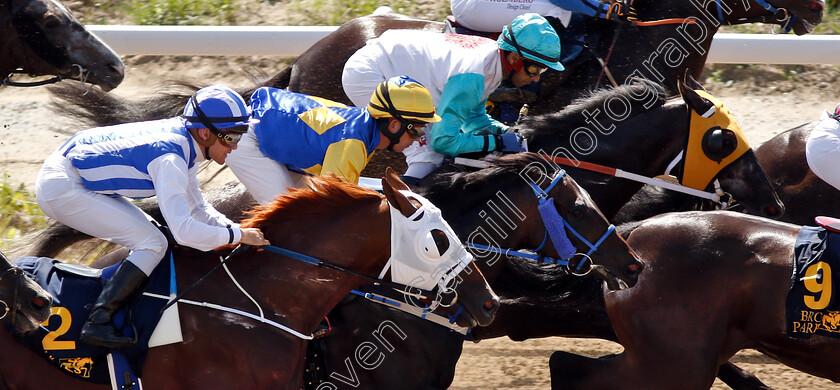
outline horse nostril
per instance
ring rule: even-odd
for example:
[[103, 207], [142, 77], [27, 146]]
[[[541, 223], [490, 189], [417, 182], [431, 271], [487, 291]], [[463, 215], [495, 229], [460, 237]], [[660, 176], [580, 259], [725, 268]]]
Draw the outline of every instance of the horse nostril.
[[498, 309], [500, 305], [498, 298], [493, 298], [491, 299], [486, 301], [483, 305], [485, 312], [490, 313], [490, 314], [495, 313]]
[[774, 218], [778, 218], [782, 216], [783, 212], [780, 208], [774, 205], [766, 205], [762, 210], [763, 217]]
[[40, 310], [50, 305], [49, 300], [41, 297], [36, 297], [31, 300], [31, 304], [34, 309], [39, 310]]
[[819, 1], [811, 1], [808, 6], [810, 10], [816, 12], [820, 12], [824, 9], [825, 5], [823, 2]]

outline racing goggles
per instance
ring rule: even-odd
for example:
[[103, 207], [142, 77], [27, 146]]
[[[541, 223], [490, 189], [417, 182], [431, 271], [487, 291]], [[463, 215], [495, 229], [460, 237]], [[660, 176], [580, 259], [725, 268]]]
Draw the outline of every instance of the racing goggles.
[[407, 123], [405, 127], [407, 132], [412, 139], [418, 139], [422, 137], [425, 133], [426, 123]]
[[523, 62], [523, 69], [526, 74], [531, 77], [536, 77], [542, 74], [547, 71], [548, 67], [538, 63], [523, 58], [522, 60]]
[[232, 148], [237, 146], [238, 143], [245, 131], [247, 131], [248, 126], [238, 126], [229, 129], [236, 132], [222, 132], [217, 130], [213, 132], [211, 129], [211, 132], [218, 138], [220, 143], [224, 146]]

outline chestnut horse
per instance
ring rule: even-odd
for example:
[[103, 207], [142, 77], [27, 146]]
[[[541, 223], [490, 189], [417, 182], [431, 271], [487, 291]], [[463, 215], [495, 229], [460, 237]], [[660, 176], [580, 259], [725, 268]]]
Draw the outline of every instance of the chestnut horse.
[[[441, 276], [430, 268], [448, 265], [442, 274], [448, 274], [453, 260], [457, 260], [458, 280], [458, 297], [477, 322], [485, 324], [492, 320], [498, 301], [473, 263], [435, 208], [418, 202], [419, 196], [404, 192], [408, 188], [391, 172], [382, 182], [385, 196], [332, 178], [315, 178], [308, 189], [295, 190], [266, 207], [257, 208], [243, 226], [260, 227], [273, 244], [343, 267], [314, 267], [286, 256], [252, 248], [228, 261], [228, 267], [241, 286], [251, 292], [271, 319], [308, 335], [333, 306], [353, 288], [369, 281], [362, 276], [375, 278], [389, 261], [392, 226], [422, 221], [417, 230], [421, 239], [410, 241], [412, 255], [401, 256], [391, 264], [394, 270], [404, 262], [415, 262], [416, 269], [430, 269], [416, 275], [427, 280], [440, 280]], [[254, 320], [198, 306], [182, 305], [179, 310], [185, 342], [150, 349], [145, 362], [143, 382], [147, 388], [164, 389], [246, 388], [251, 389], [301, 389], [305, 340]], [[0, 343], [4, 352], [0, 358], [0, 387], [20, 389], [105, 389], [108, 385], [96, 385], [73, 378], [50, 366], [48, 362], [18, 342], [8, 332], [0, 332]], [[224, 274], [216, 273], [190, 291], [191, 299], [232, 307], [252, 307], [253, 303]], [[197, 280], [219, 257], [213, 254], [176, 246], [174, 250], [179, 284], [185, 285]]]
[[17, 332], [26, 333], [36, 328], [50, 316], [50, 308], [52, 304], [52, 297], [40, 286], [24, 274], [23, 270], [11, 263], [1, 252], [0, 255], [0, 319], [13, 326]]
[[[0, 85], [23, 86], [31, 86], [58, 81], [62, 79], [73, 79], [96, 85], [107, 91], [116, 87], [123, 81], [125, 68], [118, 55], [97, 37], [93, 35], [61, 4], [55, 0], [0, 0], [0, 72]], [[52, 79], [29, 83], [12, 81], [11, 77], [16, 73], [24, 73], [31, 76], [54, 75]]]
[[[328, 316], [333, 332], [321, 340], [325, 348], [323, 369], [329, 377], [354, 378], [350, 383], [361, 384], [361, 388], [447, 388], [451, 383], [464, 338], [462, 334], [387, 306], [379, 305], [352, 295], [334, 307]], [[463, 240], [503, 248], [540, 248], [537, 253], [550, 258], [560, 258], [552, 240], [546, 240], [546, 229], [538, 210], [538, 199], [529, 183], [534, 183], [546, 189], [557, 167], [532, 152], [501, 157], [489, 162], [489, 167], [473, 172], [439, 172], [430, 177], [430, 186], [416, 188], [417, 192], [441, 207], [443, 215]], [[566, 271], [555, 279], [556, 287], [569, 303], [569, 311], [599, 299], [600, 290], [590, 294], [589, 282], [599, 284], [606, 280], [609, 286], [634, 285], [642, 266], [621, 238], [610, 233], [590, 256], [596, 265], [590, 277], [577, 277]], [[611, 227], [586, 192], [569, 176], [559, 176], [559, 181], [547, 192], [560, 216], [576, 231], [590, 242], [596, 242]], [[345, 361], [384, 319], [394, 321], [407, 336], [376, 369], [363, 370]], [[235, 220], [242, 215], [240, 211], [254, 204], [254, 199], [244, 191], [244, 186], [229, 186], [211, 190], [205, 196], [219, 210]], [[487, 251], [475, 251], [476, 263], [490, 281], [501, 271], [509, 258]], [[54, 245], [40, 248], [51, 251], [40, 254], [56, 253], [56, 242], [65, 245], [86, 237], [68, 229], [56, 229], [37, 240]], [[570, 239], [581, 252], [588, 252], [586, 245], [569, 232]], [[161, 218], [159, 210], [146, 203], [140, 207], [156, 218]], [[97, 266], [111, 265], [115, 255], [110, 262], [104, 259]], [[565, 266], [553, 265], [555, 270], [568, 270]], [[585, 286], [585, 294], [579, 294], [580, 286]], [[514, 262], [531, 261], [517, 258]]]
[[649, 266], [633, 289], [605, 292], [604, 299], [607, 315], [624, 350], [619, 354], [593, 359], [564, 352], [555, 352], [551, 357], [552, 389], [708, 389], [712, 385], [719, 365], [743, 348], [755, 349], [795, 369], [840, 382], [840, 362], [836, 357], [840, 342], [837, 338], [815, 335], [808, 340], [788, 338], [785, 311], [786, 296], [791, 286], [794, 246], [800, 226], [731, 212], [730, 211], [674, 213], [652, 218], [642, 222], [631, 231], [628, 241]]

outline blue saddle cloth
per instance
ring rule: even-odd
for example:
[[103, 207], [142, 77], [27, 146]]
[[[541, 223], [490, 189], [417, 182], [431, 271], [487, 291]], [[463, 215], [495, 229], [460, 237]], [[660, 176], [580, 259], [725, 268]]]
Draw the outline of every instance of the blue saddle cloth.
[[[110, 375], [107, 362], [107, 355], [113, 352], [126, 358], [129, 367], [137, 376], [141, 376], [143, 363], [148, 349], [148, 341], [162, 315], [157, 313], [166, 304], [166, 300], [141, 295], [114, 316], [114, 324], [127, 335], [133, 335], [136, 329], [138, 341], [134, 346], [116, 351], [105, 347], [89, 345], [78, 341], [78, 336], [94, 302], [101, 291], [105, 280], [109, 279], [116, 270], [118, 264], [102, 270], [102, 278], [78, 275], [55, 267], [61, 261], [40, 257], [22, 257], [13, 261], [54, 297], [53, 315], [40, 328], [28, 333], [17, 335], [20, 340], [63, 371], [78, 378], [96, 383], [110, 383]], [[169, 297], [173, 273], [170, 260], [157, 267], [150, 277], [145, 291]]]
[[786, 303], [786, 319], [788, 336], [797, 339], [808, 339], [815, 334], [833, 337], [840, 337], [840, 296], [837, 295], [838, 291], [834, 270], [840, 271], [840, 234], [818, 227], [803, 226], [800, 231], [795, 244], [795, 248], [791, 288], [788, 293]]

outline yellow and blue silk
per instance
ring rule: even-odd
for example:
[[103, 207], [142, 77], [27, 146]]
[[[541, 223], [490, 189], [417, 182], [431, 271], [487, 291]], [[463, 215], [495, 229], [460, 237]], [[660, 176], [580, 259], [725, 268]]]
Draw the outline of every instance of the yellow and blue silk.
[[251, 97], [251, 106], [254, 117], [261, 121], [252, 127], [259, 142], [260, 150], [268, 157], [287, 166], [289, 170], [303, 174], [318, 176], [333, 174], [349, 182], [357, 183], [362, 170], [368, 162], [380, 140], [376, 122], [366, 110], [320, 98], [269, 87], [263, 87], [256, 90]]

